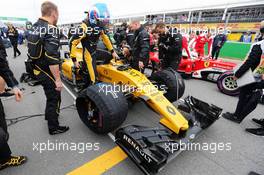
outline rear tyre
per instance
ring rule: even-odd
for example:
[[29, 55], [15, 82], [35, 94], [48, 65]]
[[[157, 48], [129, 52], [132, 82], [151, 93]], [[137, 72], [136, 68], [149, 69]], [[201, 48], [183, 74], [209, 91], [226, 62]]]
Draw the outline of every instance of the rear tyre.
[[127, 116], [128, 110], [128, 104], [126, 99], [123, 94], [124, 93], [114, 91], [114, 86], [111, 84], [100, 83], [95, 85], [90, 86], [86, 89], [81, 92], [76, 100], [76, 105], [79, 116], [83, 123], [89, 128], [96, 133], [101, 134], [105, 134], [112, 131], [116, 129], [123, 123]]
[[160, 90], [165, 90], [164, 96], [171, 102], [175, 102], [176, 101], [183, 96], [185, 89], [185, 84], [183, 79], [180, 74], [175, 71], [171, 69], [167, 69], [160, 71], [156, 72], [151, 75], [150, 80], [154, 81], [153, 83], [157, 85]]
[[225, 94], [231, 96], [235, 96], [239, 95], [240, 89], [239, 91], [239, 87], [237, 85], [236, 81], [233, 79], [234, 73], [230, 71], [226, 71], [228, 72], [225, 72], [218, 77], [217, 82], [217, 86], [220, 91]]

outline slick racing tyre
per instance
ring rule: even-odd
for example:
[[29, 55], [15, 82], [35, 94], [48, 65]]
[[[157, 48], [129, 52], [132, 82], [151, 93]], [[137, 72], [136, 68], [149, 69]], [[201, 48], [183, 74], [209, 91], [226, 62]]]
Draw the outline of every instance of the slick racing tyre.
[[127, 116], [128, 110], [128, 104], [126, 99], [123, 94], [124, 93], [114, 91], [114, 86], [111, 84], [101, 83], [97, 83], [99, 84], [89, 86], [88, 88], [80, 92], [79, 96], [76, 100], [76, 105], [79, 116], [83, 123], [89, 128], [96, 133], [101, 134], [105, 134], [112, 131], [116, 129], [123, 123]]
[[234, 96], [240, 95], [239, 94], [240, 91], [238, 86], [237, 85], [236, 81], [233, 79], [234, 73], [230, 71], [226, 71], [228, 72], [225, 72], [218, 77], [217, 82], [217, 86], [219, 90], [223, 93], [227, 95]]
[[164, 69], [166, 70], [158, 71], [156, 72], [151, 75], [150, 80], [153, 81], [154, 81], [153, 84], [158, 86], [159, 90], [164, 90], [164, 95], [170, 102], [174, 102], [176, 101], [183, 96], [185, 90], [185, 86], [184, 81], [180, 74], [175, 71], [171, 69]]

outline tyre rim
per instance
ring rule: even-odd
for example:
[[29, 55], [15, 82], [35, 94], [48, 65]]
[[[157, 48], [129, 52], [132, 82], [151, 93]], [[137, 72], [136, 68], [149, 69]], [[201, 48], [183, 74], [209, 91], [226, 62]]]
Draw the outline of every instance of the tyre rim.
[[222, 84], [224, 88], [225, 89], [230, 91], [234, 91], [238, 89], [237, 83], [236, 82], [233, 78], [232, 76], [227, 76], [227, 78], [226, 76], [222, 82]]
[[87, 100], [87, 112], [88, 110], [87, 118], [90, 124], [95, 127], [102, 127], [102, 116], [103, 116], [102, 114], [95, 104], [95, 103], [89, 100], [88, 102]]

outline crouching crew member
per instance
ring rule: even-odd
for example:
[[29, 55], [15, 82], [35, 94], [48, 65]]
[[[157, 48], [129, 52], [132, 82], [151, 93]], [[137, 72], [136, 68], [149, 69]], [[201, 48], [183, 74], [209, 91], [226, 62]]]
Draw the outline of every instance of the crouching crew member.
[[52, 135], [56, 134], [63, 133], [69, 130], [69, 127], [59, 125], [58, 117], [60, 112], [61, 96], [62, 84], [60, 76], [60, 71], [59, 67], [60, 63], [59, 40], [59, 33], [58, 29], [56, 25], [58, 18], [58, 9], [56, 5], [51, 2], [47, 1], [41, 5], [41, 10], [42, 16], [33, 26], [31, 31], [29, 31], [28, 42], [28, 54], [29, 58], [33, 60], [34, 73], [36, 77], [40, 82], [43, 87], [46, 97], [46, 101], [45, 118], [48, 122], [49, 133]]
[[[84, 65], [82, 66], [83, 72], [83, 79], [86, 87], [97, 82], [96, 59], [96, 51], [98, 42], [100, 38], [100, 36], [107, 49], [111, 52], [113, 57], [115, 58], [119, 58], [115, 51], [114, 51], [111, 43], [108, 37], [105, 33], [104, 29], [105, 23], [109, 19], [109, 15], [107, 18], [104, 14], [109, 14], [107, 8], [103, 8], [97, 7], [95, 8], [91, 8], [91, 9], [88, 13], [87, 17], [82, 23], [80, 27], [80, 33], [77, 34], [73, 36], [70, 45], [71, 43], [71, 53], [70, 55], [74, 64], [77, 68], [79, 67], [79, 63], [77, 61], [75, 53], [77, 52], [77, 46], [80, 42], [82, 44], [83, 60]], [[99, 16], [99, 14], [101, 14], [105, 16]]]
[[173, 30], [170, 31], [167, 29], [164, 23], [158, 23], [156, 26], [156, 30], [158, 31], [160, 36], [159, 39], [159, 57], [161, 61], [162, 59], [162, 68], [164, 69], [170, 67], [175, 70], [177, 70], [181, 60], [182, 54], [182, 36], [180, 33], [172, 31]]

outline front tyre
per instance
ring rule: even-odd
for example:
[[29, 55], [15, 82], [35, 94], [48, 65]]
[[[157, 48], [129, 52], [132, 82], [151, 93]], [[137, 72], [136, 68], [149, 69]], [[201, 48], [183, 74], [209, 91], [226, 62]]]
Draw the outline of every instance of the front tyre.
[[105, 134], [112, 131], [116, 129], [123, 123], [127, 116], [128, 110], [128, 105], [127, 101], [122, 92], [115, 92], [112, 84], [100, 83], [98, 84], [89, 86], [89, 87], [81, 92], [76, 100], [76, 105], [79, 116], [83, 123], [90, 129], [96, 133], [101, 134]]
[[217, 82], [217, 86], [220, 91], [221, 92], [227, 95], [231, 96], [235, 96], [239, 95], [239, 93], [240, 91], [238, 86], [237, 85], [236, 81], [233, 79], [234, 73], [230, 71], [226, 71], [228, 72], [225, 72], [218, 77]]
[[183, 79], [180, 74], [175, 71], [171, 69], [165, 69], [165, 70], [154, 72], [149, 79], [155, 82], [152, 83], [156, 85], [159, 87], [159, 90], [163, 90], [165, 92], [164, 95], [170, 102], [174, 102], [176, 101], [183, 96], [185, 89], [185, 84]]

